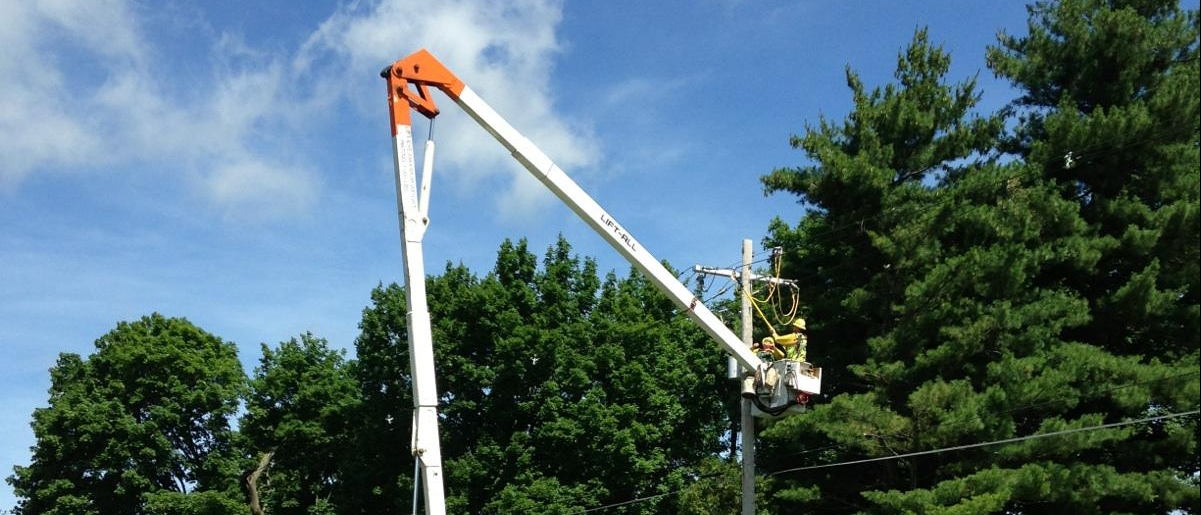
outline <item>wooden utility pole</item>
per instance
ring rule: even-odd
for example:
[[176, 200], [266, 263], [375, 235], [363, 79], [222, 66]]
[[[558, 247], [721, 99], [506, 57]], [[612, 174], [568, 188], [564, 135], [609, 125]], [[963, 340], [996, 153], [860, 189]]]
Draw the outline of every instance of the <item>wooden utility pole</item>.
[[[755, 426], [750, 398], [742, 397], [741, 402], [742, 464], [742, 515], [755, 515]], [[749, 348], [752, 344], [753, 338], [752, 330], [753, 328], [752, 311], [750, 295], [751, 277], [751, 266], [753, 254], [751, 240], [745, 238], [742, 243], [741, 297], [741, 318], [742, 322], [741, 335], [742, 340]]]
[[[741, 515], [755, 515], [755, 427], [751, 399], [741, 398], [740, 430], [741, 434], [742, 494]], [[753, 319], [750, 295], [752, 280], [757, 278], [751, 273], [751, 265], [753, 261], [752, 240], [744, 239], [742, 243], [742, 265], [740, 270], [713, 269], [695, 266], [694, 271], [699, 274], [724, 276], [733, 279], [737, 278], [740, 282], [741, 318], [741, 339], [748, 348], [752, 345], [753, 335]], [[727, 372], [728, 378], [741, 381], [744, 375], [751, 372], [743, 369], [731, 356], [728, 360]]]
[[[740, 280], [741, 312], [741, 340], [749, 350], [753, 341], [753, 323], [751, 286], [754, 281], [767, 282], [779, 285], [794, 285], [796, 281], [756, 275], [750, 270], [753, 261], [752, 240], [744, 239], [742, 245], [742, 265], [740, 270], [709, 268], [698, 265], [694, 266], [694, 272], [704, 275], [715, 275]], [[755, 515], [755, 426], [752, 400], [744, 397], [741, 401], [741, 418], [740, 423], [742, 455], [742, 515]], [[744, 369], [732, 357], [728, 359], [727, 374], [728, 378], [741, 382], [745, 375], [754, 372]]]

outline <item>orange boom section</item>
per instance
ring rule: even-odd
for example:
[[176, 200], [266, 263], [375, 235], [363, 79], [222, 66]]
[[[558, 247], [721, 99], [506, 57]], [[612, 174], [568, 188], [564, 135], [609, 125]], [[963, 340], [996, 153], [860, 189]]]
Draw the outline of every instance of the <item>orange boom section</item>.
[[390, 111], [393, 123], [392, 132], [395, 137], [398, 125], [411, 126], [410, 108], [431, 119], [440, 113], [428, 89], [432, 86], [453, 99], [458, 99], [464, 87], [464, 83], [431, 54], [427, 50], [423, 49], [397, 61], [382, 71], [380, 76], [387, 80]]

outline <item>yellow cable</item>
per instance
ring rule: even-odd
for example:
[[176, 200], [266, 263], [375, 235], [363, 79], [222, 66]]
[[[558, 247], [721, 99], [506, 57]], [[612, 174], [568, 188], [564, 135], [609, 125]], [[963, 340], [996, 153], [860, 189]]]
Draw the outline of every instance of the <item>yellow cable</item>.
[[757, 299], [753, 298], [755, 297], [748, 292], [744, 292], [748, 299], [749, 299], [752, 306], [768, 328], [774, 338], [779, 337], [770, 321], [767, 318], [759, 307]]

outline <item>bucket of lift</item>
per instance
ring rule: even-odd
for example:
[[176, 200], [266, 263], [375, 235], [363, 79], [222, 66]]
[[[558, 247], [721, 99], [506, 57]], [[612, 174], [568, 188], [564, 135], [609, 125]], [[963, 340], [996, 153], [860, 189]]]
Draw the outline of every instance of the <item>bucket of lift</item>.
[[806, 362], [784, 359], [763, 363], [759, 368], [745, 378], [743, 383], [742, 396], [751, 401], [753, 416], [760, 418], [778, 417], [805, 412], [812, 395], [820, 394], [821, 388], [821, 368]]

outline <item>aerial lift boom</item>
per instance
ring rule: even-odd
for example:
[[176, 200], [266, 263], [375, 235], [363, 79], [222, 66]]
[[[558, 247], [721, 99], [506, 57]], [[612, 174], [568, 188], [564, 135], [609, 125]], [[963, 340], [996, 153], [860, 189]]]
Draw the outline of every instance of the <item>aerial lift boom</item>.
[[[728, 353], [749, 371], [768, 371], [763, 361], [754, 353], [621, 225], [540, 150], [516, 130], [473, 91], [426, 50], [421, 50], [395, 62], [380, 73], [387, 80], [396, 170], [396, 185], [405, 269], [406, 292], [409, 309], [408, 317], [410, 361], [414, 392], [413, 434], [412, 449], [419, 462], [427, 515], [443, 515], [445, 511], [438, 430], [437, 393], [430, 319], [426, 297], [422, 239], [428, 223], [428, 204], [433, 148], [432, 141], [426, 144], [421, 182], [417, 183], [412, 136], [411, 110], [431, 119], [440, 113], [431, 96], [431, 88], [442, 91], [508, 150], [516, 160], [548, 188], [697, 323]], [[773, 408], [791, 405], [799, 395], [820, 393], [820, 369], [807, 363], [793, 361], [782, 364], [793, 374], [782, 395], [765, 392], [761, 381], [757, 391], [744, 389], [744, 395], [767, 403]]]

